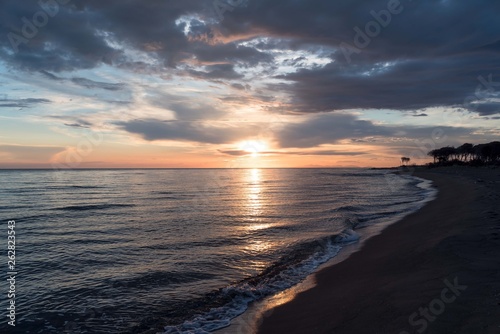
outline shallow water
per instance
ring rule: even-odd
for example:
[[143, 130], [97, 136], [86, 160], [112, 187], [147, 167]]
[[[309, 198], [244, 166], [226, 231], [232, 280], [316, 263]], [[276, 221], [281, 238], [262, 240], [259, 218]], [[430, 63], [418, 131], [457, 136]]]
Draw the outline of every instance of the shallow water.
[[[168, 326], [167, 333], [203, 332], [226, 326], [231, 318], [244, 311], [250, 302], [295, 284], [337, 253], [344, 244], [357, 241], [355, 229], [395, 219], [417, 209], [430, 194], [429, 189], [418, 185], [421, 181], [380, 171], [357, 169], [222, 169], [216, 170], [97, 170], [53, 171], [0, 171], [0, 215], [5, 222], [16, 220], [16, 280], [17, 330], [22, 333], [127, 333]], [[0, 324], [0, 333], [10, 329], [5, 322]], [[0, 307], [7, 307], [6, 298], [2, 298]]]

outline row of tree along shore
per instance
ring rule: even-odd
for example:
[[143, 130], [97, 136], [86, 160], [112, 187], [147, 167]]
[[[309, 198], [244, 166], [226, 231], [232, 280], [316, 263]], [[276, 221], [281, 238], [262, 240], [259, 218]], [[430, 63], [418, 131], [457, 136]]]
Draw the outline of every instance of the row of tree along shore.
[[447, 146], [427, 152], [429, 156], [433, 157], [434, 161], [428, 165], [433, 166], [465, 165], [475, 166], [490, 165], [500, 165], [500, 141], [495, 141], [490, 143], [474, 145], [469, 143], [466, 143], [458, 147]]

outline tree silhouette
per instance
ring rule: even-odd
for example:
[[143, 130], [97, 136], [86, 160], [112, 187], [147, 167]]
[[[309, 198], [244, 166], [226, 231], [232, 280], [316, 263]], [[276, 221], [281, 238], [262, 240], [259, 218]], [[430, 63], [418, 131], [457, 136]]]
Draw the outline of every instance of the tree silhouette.
[[403, 166], [408, 164], [409, 163], [411, 159], [408, 157], [401, 157], [401, 162]]
[[464, 165], [500, 164], [500, 142], [496, 141], [490, 143], [474, 145], [469, 143], [465, 143], [457, 148], [449, 146], [432, 150], [428, 152], [429, 156], [433, 157], [433, 163], [430, 165], [444, 165], [459, 164]]
[[472, 157], [474, 153], [474, 145], [469, 143], [464, 143], [464, 144], [457, 148], [457, 150], [461, 157], [461, 160], [465, 162], [472, 158]]

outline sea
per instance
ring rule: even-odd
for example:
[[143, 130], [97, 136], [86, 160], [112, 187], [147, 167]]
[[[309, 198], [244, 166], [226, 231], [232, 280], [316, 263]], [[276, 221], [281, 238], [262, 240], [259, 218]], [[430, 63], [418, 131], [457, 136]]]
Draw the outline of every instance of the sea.
[[[1, 312], [0, 333], [208, 333], [229, 325], [232, 319], [244, 312], [251, 303], [292, 287], [302, 281], [322, 264], [336, 256], [346, 245], [359, 242], [364, 228], [377, 225], [386, 226], [417, 210], [436, 193], [429, 182], [409, 175], [398, 175], [389, 170], [353, 169], [155, 169], [139, 170], [120, 169], [116, 170], [0, 170], [0, 219], [2, 223], [2, 280], [0, 306]], [[15, 270], [15, 327], [8, 324], [8, 274]], [[10, 270], [7, 265], [8, 221], [15, 221], [15, 267]]]

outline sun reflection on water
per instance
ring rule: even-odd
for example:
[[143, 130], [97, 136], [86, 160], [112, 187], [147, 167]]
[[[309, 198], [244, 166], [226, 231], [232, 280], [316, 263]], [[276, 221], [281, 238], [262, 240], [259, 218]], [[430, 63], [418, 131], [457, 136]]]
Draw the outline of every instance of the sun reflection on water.
[[249, 169], [246, 178], [248, 186], [246, 193], [247, 202], [246, 200], [247, 216], [252, 220], [254, 220], [262, 213], [263, 201], [262, 197], [261, 170], [257, 169]]
[[[265, 211], [269, 204], [269, 199], [265, 195], [263, 183], [263, 171], [259, 169], [247, 169], [243, 175], [244, 183], [246, 187], [242, 189], [245, 200], [242, 206], [242, 214], [245, 218], [244, 233], [249, 236], [248, 240], [242, 250], [247, 254], [256, 255], [270, 252], [278, 246], [271, 240], [259, 232], [273, 227], [273, 223], [264, 220]], [[261, 271], [265, 267], [270, 263], [261, 260], [254, 263], [249, 263], [250, 267]]]

